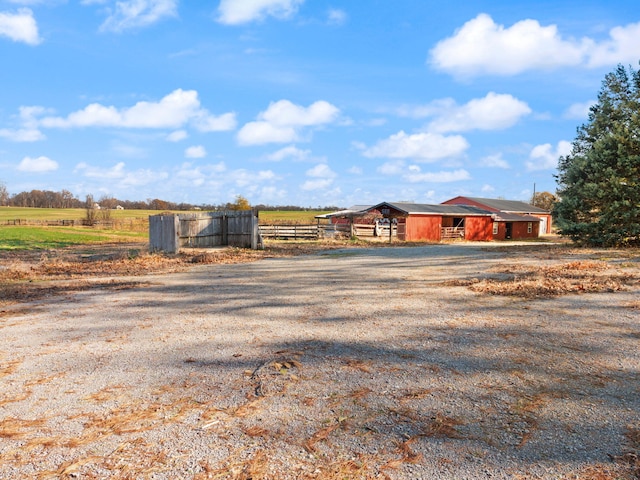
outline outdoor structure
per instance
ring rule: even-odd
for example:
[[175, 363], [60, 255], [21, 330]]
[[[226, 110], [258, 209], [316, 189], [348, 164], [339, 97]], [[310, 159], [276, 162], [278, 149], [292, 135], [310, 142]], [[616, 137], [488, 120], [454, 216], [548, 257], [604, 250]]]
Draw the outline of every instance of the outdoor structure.
[[552, 234], [552, 217], [550, 212], [535, 206], [520, 201], [459, 196], [442, 203], [446, 205], [464, 205], [477, 207], [498, 214], [496, 220], [498, 224], [494, 235], [495, 239], [535, 238], [540, 235]]
[[396, 237], [400, 240], [409, 241], [432, 241], [436, 242], [446, 239], [464, 239], [474, 241], [488, 241], [493, 239], [492, 232], [493, 222], [492, 213], [475, 207], [420, 204], [401, 202], [383, 202], [374, 206], [366, 207], [360, 211], [349, 209], [346, 215], [344, 211], [331, 213], [329, 216], [352, 219], [356, 236], [365, 225], [370, 225], [374, 232], [378, 229], [380, 239]]
[[[366, 237], [377, 237], [381, 240], [395, 238], [406, 241], [432, 241], [436, 242], [449, 239], [461, 239], [472, 241], [508, 240], [538, 238], [542, 222], [547, 229], [551, 222], [549, 213], [522, 202], [495, 200], [494, 206], [475, 204], [465, 197], [457, 197], [442, 204], [419, 204], [407, 202], [384, 202], [372, 206], [356, 205], [351, 208], [315, 217], [329, 220], [334, 226], [340, 226], [343, 230], [350, 229], [351, 236]], [[531, 213], [513, 213], [508, 209], [516, 209], [522, 211], [531, 211]], [[506, 210], [500, 210], [497, 206], [502, 206]]]
[[149, 233], [150, 251], [163, 251], [169, 253], [177, 253], [181, 247], [204, 248], [223, 246], [232, 246], [257, 249], [261, 243], [258, 228], [258, 216], [253, 210], [240, 211], [210, 212], [187, 214], [166, 214], [149, 216]]
[[465, 206], [420, 204], [400, 202], [392, 203], [384, 202], [369, 208], [368, 213], [378, 212], [382, 217], [394, 220], [397, 224], [397, 236], [399, 240], [412, 241], [438, 241], [458, 238], [473, 241], [488, 241], [493, 239], [492, 234], [493, 219], [491, 213], [478, 208]]

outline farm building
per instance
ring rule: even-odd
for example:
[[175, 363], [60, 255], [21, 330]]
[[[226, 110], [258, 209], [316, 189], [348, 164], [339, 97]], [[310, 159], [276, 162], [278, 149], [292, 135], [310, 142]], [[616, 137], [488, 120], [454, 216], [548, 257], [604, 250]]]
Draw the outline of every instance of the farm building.
[[475, 207], [451, 205], [436, 205], [399, 202], [394, 203], [384, 202], [368, 209], [369, 214], [376, 213], [385, 218], [394, 219], [397, 223], [397, 239], [408, 241], [437, 241], [453, 238], [462, 238], [472, 241], [485, 241], [492, 240], [492, 229], [493, 221], [491, 213]]
[[472, 241], [488, 241], [493, 239], [492, 231], [493, 223], [492, 213], [475, 207], [452, 205], [436, 205], [399, 202], [394, 203], [384, 202], [369, 208], [362, 213], [366, 215], [386, 219], [397, 225], [397, 239], [408, 241], [439, 241], [444, 239], [461, 238]]
[[448, 205], [464, 205], [477, 207], [498, 214], [497, 226], [494, 230], [495, 239], [537, 238], [539, 235], [552, 234], [552, 217], [550, 212], [520, 201], [459, 196], [442, 203]]
[[537, 216], [512, 213], [470, 205], [458, 204], [420, 204], [404, 202], [383, 202], [373, 206], [358, 205], [348, 209], [319, 216], [337, 226], [350, 227], [351, 235], [383, 238], [396, 237], [400, 240], [411, 241], [439, 241], [449, 239], [463, 239], [471, 241], [483, 241], [534, 238], [538, 237], [541, 220]]

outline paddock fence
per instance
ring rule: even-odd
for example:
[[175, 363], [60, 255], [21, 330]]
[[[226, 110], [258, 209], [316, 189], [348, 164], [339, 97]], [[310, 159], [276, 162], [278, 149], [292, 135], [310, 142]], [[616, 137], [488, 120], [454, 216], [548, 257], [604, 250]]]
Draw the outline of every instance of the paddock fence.
[[131, 218], [112, 219], [108, 220], [98, 219], [91, 221], [84, 219], [7, 219], [0, 222], [0, 225], [13, 226], [51, 226], [76, 227], [80, 226], [91, 227], [101, 229], [109, 229], [135, 231], [146, 231], [148, 228], [148, 218], [144, 217], [129, 217]]

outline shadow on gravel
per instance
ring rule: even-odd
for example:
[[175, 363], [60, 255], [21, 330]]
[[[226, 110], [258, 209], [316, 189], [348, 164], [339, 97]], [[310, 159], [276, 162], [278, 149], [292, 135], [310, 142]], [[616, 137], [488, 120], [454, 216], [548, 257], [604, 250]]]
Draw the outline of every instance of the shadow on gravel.
[[[633, 478], [640, 442], [633, 440], [640, 429], [640, 355], [637, 347], [640, 334], [637, 311], [610, 300], [613, 294], [630, 301], [625, 292], [531, 300], [474, 294], [464, 287], [442, 287], [443, 280], [484, 274], [492, 266], [518, 260], [515, 254], [492, 248], [449, 245], [397, 249], [339, 250], [312, 256], [228, 266], [203, 266], [133, 291], [122, 302], [110, 292], [89, 291], [77, 300], [89, 310], [69, 319], [65, 332], [53, 329], [43, 333], [42, 344], [55, 345], [70, 337], [77, 339], [68, 347], [75, 353], [55, 366], [74, 379], [125, 371], [130, 386], [101, 401], [150, 406], [148, 419], [129, 424], [131, 438], [153, 429], [168, 429], [174, 416], [179, 429], [163, 435], [192, 435], [190, 442], [202, 442], [208, 449], [183, 453], [201, 479], [221, 472], [221, 478], [277, 478], [263, 472], [284, 467], [289, 478]], [[91, 316], [91, 306], [118, 300], [117, 307], [97, 318]], [[550, 250], [536, 251], [540, 261], [565, 261], [549, 257]], [[258, 458], [264, 475], [239, 476], [258, 465]], [[107, 341], [113, 348], [96, 353]], [[222, 475], [237, 467], [238, 476]], [[114, 411], [102, 414], [118, 421]], [[169, 447], [156, 447], [170, 456]]]

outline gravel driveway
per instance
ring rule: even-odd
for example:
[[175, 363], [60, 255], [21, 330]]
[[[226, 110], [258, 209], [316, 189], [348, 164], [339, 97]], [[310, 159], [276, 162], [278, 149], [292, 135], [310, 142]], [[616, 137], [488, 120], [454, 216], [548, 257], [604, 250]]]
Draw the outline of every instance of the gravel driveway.
[[277, 258], [237, 265], [199, 265], [180, 273], [135, 277], [143, 284], [134, 288], [89, 290], [9, 308], [0, 315], [0, 478], [144, 478], [155, 479], [254, 478], [373, 478], [410, 479], [631, 478], [640, 472], [640, 309], [638, 281], [621, 291], [533, 299], [474, 293], [461, 280], [485, 276], [494, 269], [520, 265], [542, 266], [595, 258], [629, 274], [640, 275], [637, 253], [608, 256], [535, 244], [520, 247], [482, 244], [458, 244], [404, 248], [346, 249], [293, 258]]

